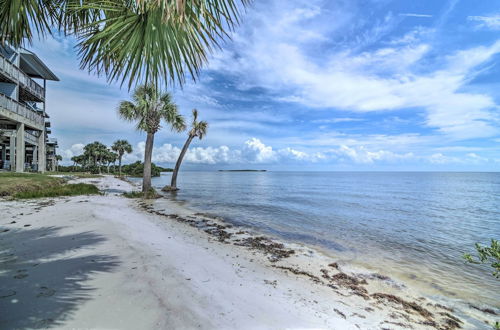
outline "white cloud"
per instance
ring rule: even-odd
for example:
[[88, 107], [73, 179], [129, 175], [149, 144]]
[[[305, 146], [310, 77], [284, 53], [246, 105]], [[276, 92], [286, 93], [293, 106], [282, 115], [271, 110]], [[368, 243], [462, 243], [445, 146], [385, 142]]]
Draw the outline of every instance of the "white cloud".
[[359, 118], [344, 117], [340, 117], [338, 118], [326, 119], [314, 120], [311, 122], [316, 123], [327, 124], [331, 123], [335, 123], [350, 122], [362, 121], [365, 119]]
[[496, 14], [498, 15], [486, 16], [468, 16], [468, 20], [476, 22], [478, 22], [478, 26], [496, 30], [500, 28], [500, 14]]
[[338, 148], [329, 150], [329, 152], [333, 154], [338, 157], [342, 161], [349, 160], [355, 163], [366, 164], [371, 164], [377, 161], [396, 162], [414, 159], [416, 158], [413, 153], [400, 154], [389, 151], [384, 150], [372, 151], [366, 149], [362, 146], [356, 147], [351, 147], [343, 145]]
[[410, 17], [425, 18], [431, 18], [434, 16], [432, 15], [426, 14], [410, 13], [401, 13], [400, 16], [406, 17]]
[[[309, 16], [288, 18], [290, 11], [276, 10], [271, 6], [269, 10], [251, 14], [259, 24], [247, 24], [234, 38], [234, 48], [216, 54], [210, 66], [214, 70], [239, 76], [242, 88], [262, 87], [282, 95], [275, 99], [285, 102], [298, 103], [308, 107], [329, 108], [360, 112], [387, 111], [403, 109], [415, 109], [426, 113], [424, 124], [456, 140], [494, 136], [499, 134], [498, 119], [494, 114], [498, 107], [492, 96], [484, 92], [474, 92], [466, 91], [467, 84], [500, 52], [500, 41], [484, 46], [476, 47], [444, 55], [434, 52], [433, 45], [420, 39], [433, 30], [417, 28], [398, 41], [393, 40], [390, 47], [380, 47], [360, 52], [361, 47], [336, 47], [331, 45], [336, 34], [328, 24], [318, 25], [315, 21], [322, 21], [332, 13], [325, 11], [314, 11], [314, 21]], [[375, 24], [371, 37], [363, 37], [364, 44], [370, 44], [369, 39], [378, 39], [394, 26], [394, 19], [388, 16], [379, 24]], [[313, 31], [322, 36], [330, 36], [325, 42], [316, 38], [305, 41], [290, 37], [302, 34], [304, 30]], [[312, 6], [298, 2], [305, 8]], [[428, 54], [434, 55], [429, 60]]]
[[[412, 163], [428, 163], [437, 165], [460, 164], [477, 165], [496, 162], [497, 160], [488, 158], [471, 152], [458, 156], [449, 156], [442, 153], [436, 153], [429, 155], [418, 155], [412, 152], [397, 152], [387, 149], [376, 148], [363, 145], [349, 145], [343, 144], [333, 148], [325, 148], [313, 151], [309, 150], [299, 150], [289, 147], [275, 149], [271, 146], [264, 144], [259, 138], [250, 138], [239, 148], [232, 148], [223, 145], [218, 147], [190, 147], [185, 156], [184, 163], [207, 165], [242, 164], [289, 164], [293, 163], [308, 164], [316, 163], [335, 164], [373, 165], [377, 163], [393, 164]], [[164, 164], [174, 164], [181, 150], [178, 146], [167, 143], [153, 149], [153, 162]], [[124, 155], [123, 162], [128, 163], [142, 161], [144, 156], [145, 142], [139, 142], [134, 149], [133, 153]], [[84, 144], [74, 144], [72, 147], [61, 152], [65, 164], [70, 164], [70, 158], [83, 152]]]
[[62, 150], [60, 153], [60, 154], [63, 158], [66, 161], [70, 161], [73, 156], [81, 155], [83, 152], [84, 144], [80, 143], [76, 143], [78, 144], [74, 144], [68, 149]]

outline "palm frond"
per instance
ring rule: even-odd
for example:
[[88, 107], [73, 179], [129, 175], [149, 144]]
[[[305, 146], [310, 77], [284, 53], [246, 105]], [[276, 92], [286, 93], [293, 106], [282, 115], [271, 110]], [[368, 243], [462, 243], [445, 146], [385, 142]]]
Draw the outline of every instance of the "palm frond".
[[0, 44], [9, 43], [15, 47], [22, 46], [26, 40], [30, 44], [34, 36], [43, 37], [51, 33], [50, 27], [57, 21], [57, 1], [43, 0], [0, 0]]
[[129, 89], [139, 82], [153, 83], [157, 85], [164, 83], [178, 83], [182, 85], [188, 75], [196, 79], [201, 68], [207, 62], [207, 57], [214, 47], [219, 47], [219, 43], [238, 22], [239, 10], [239, 3], [247, 4], [249, 0], [185, 0], [181, 1], [171, 0], [145, 0], [129, 1], [109, 0], [103, 1], [84, 2], [81, 10], [100, 11], [102, 18], [89, 23], [79, 33], [79, 52], [82, 68], [105, 75], [109, 81], [120, 81], [123, 85], [127, 80]]

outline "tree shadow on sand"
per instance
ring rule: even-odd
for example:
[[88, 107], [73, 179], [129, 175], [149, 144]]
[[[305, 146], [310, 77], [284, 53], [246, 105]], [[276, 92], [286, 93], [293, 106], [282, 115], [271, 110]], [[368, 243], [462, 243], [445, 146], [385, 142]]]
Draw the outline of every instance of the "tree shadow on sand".
[[62, 236], [58, 233], [61, 227], [45, 227], [37, 229], [21, 229], [0, 233], [0, 328], [7, 329], [43, 328], [61, 326], [65, 320], [69, 320], [80, 305], [91, 298], [91, 293], [96, 289], [87, 283], [95, 273], [110, 272], [119, 264], [117, 256], [91, 254], [91, 248], [105, 241], [104, 237], [91, 232], [84, 232], [76, 234]]

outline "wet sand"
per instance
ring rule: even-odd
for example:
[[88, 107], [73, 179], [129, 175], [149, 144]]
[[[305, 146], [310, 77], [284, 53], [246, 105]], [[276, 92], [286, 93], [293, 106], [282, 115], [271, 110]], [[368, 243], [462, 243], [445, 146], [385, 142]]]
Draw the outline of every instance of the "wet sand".
[[[284, 242], [224, 223], [222, 219], [192, 212], [164, 199], [146, 202], [119, 196], [119, 192], [137, 189], [129, 183], [108, 176], [98, 179], [80, 179], [79, 182], [92, 182], [108, 193], [103, 196], [82, 196], [23, 201], [0, 201], [0, 328], [89, 328], [156, 329], [160, 328], [247, 329], [323, 328], [334, 329], [434, 329], [478, 328], [452, 306], [441, 305], [383, 274], [375, 274], [346, 264], [342, 264], [313, 248]], [[477, 318], [491, 323], [496, 316], [478, 310]]]

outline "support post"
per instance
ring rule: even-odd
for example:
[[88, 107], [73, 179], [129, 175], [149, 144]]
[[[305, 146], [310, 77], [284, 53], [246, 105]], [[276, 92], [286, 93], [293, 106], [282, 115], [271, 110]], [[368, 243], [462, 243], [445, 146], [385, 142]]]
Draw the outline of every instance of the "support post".
[[15, 161], [16, 165], [15, 168], [16, 172], [22, 172], [24, 171], [25, 159], [25, 154], [24, 127], [24, 123], [21, 123], [17, 125], [16, 139], [16, 146]]
[[35, 144], [35, 146], [33, 146], [33, 152], [32, 163], [34, 166], [34, 168], [37, 172], [38, 170], [38, 148]]
[[7, 152], [6, 147], [6, 145], [2, 144], [1, 147], [1, 155], [2, 167], [1, 169], [5, 168], [6, 156]]
[[9, 147], [10, 153], [9, 158], [10, 166], [10, 170], [14, 172], [16, 168], [15, 163], [16, 165], [16, 143], [15, 134], [12, 134], [10, 137], [10, 143]]
[[38, 138], [38, 147], [37, 145], [38, 153], [38, 171], [42, 173], [46, 172], [46, 159], [45, 138], [45, 133], [43, 130]]

